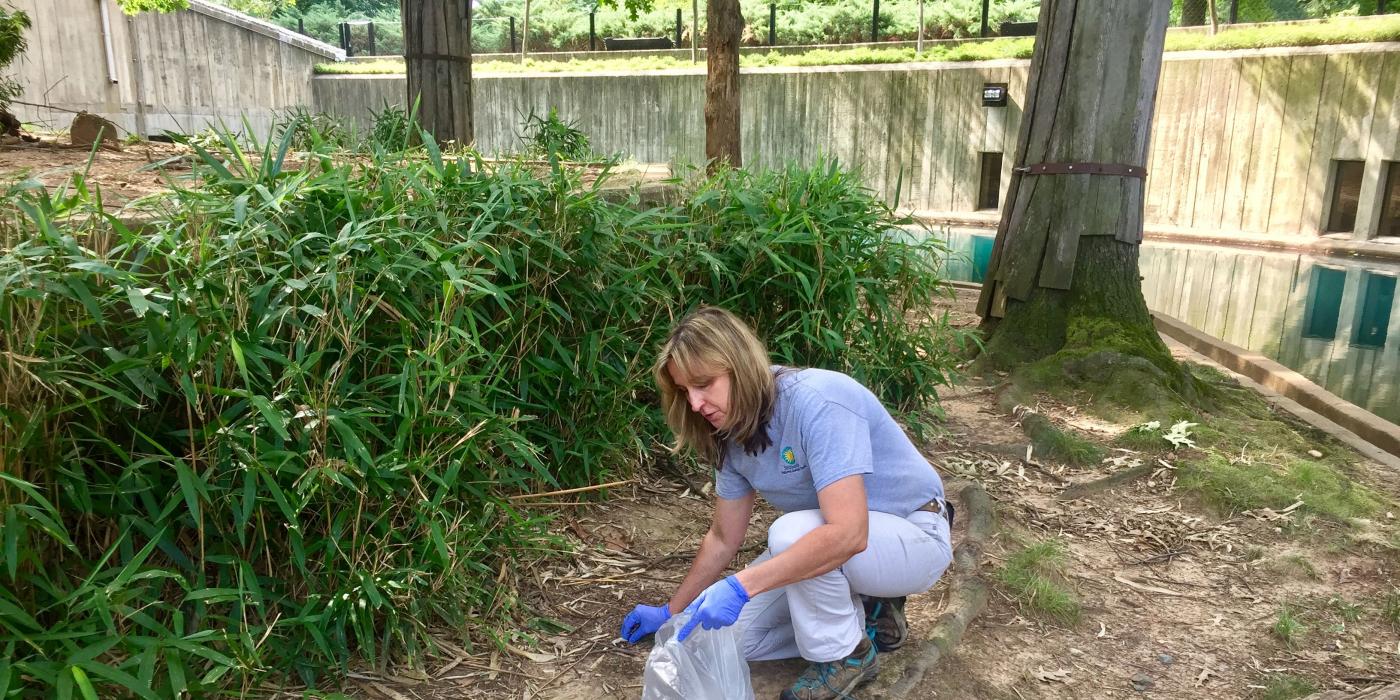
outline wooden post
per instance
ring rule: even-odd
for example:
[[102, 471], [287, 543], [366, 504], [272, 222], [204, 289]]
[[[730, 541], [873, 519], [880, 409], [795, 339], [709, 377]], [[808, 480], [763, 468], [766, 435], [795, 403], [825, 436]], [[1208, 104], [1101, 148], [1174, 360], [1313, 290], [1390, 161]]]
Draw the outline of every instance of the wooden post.
[[[1238, 23], [1239, 0], [1230, 0], [1228, 23], [1233, 24]], [[1385, 0], [1378, 0], [1383, 3]]]
[[368, 54], [372, 56], [377, 55], [376, 38], [376, 29], [374, 21], [369, 21], [367, 28]]
[[769, 3], [769, 22], [768, 43], [771, 47], [776, 45], [776, 3]]
[[460, 0], [416, 0], [402, 3], [403, 17], [405, 65], [407, 77], [407, 108], [411, 110], [417, 103], [419, 124], [440, 143], [454, 142], [459, 146], [470, 146], [474, 140], [471, 71], [471, 3]]
[[743, 26], [743, 20], [738, 0], [707, 0], [707, 70], [705, 112], [707, 169], [711, 171], [725, 162], [732, 167], [741, 167], [740, 96], [739, 44]]
[[509, 19], [509, 52], [513, 53], [517, 51], [516, 30], [515, 23], [515, 19], [512, 15]]
[[683, 27], [683, 13], [681, 9], [677, 7], [675, 14], [674, 35], [675, 33], [674, 46], [676, 49], [681, 47]]
[[596, 14], [596, 10], [594, 10], [589, 12], [589, 51], [591, 52], [596, 50], [596, 27], [595, 22]]
[[987, 37], [989, 33], [989, 8], [990, 0], [983, 0], [982, 5], [980, 29], [979, 37]]
[[879, 0], [873, 0], [872, 20], [871, 31], [871, 42], [873, 43], [878, 41], [878, 30], [879, 8]]
[[925, 0], [919, 0], [918, 21], [918, 26], [916, 46], [916, 54], [922, 54], [924, 41], [925, 21]]
[[529, 27], [531, 10], [531, 0], [525, 0], [524, 9], [524, 16], [521, 35], [521, 62], [523, 63], [528, 55]]

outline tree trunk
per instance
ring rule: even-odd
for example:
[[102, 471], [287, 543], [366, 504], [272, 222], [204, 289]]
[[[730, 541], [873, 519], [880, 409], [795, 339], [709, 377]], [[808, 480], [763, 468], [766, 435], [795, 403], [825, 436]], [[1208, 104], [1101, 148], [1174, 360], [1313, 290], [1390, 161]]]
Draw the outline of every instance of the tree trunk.
[[707, 0], [707, 69], [705, 110], [706, 154], [710, 171], [722, 163], [735, 167], [741, 167], [739, 44], [743, 25], [743, 20], [738, 0]]
[[469, 146], [473, 141], [473, 104], [471, 88], [471, 3], [460, 0], [401, 0], [409, 107], [418, 106], [417, 121], [441, 144], [452, 142], [460, 146]]
[[1013, 173], [978, 309], [991, 333], [985, 351], [994, 368], [1034, 361], [1067, 349], [1080, 356], [1102, 350], [1145, 358], [1168, 374], [1180, 373], [1154, 329], [1141, 290], [1137, 263], [1142, 232], [1144, 179], [1124, 174], [1026, 174], [1026, 165], [1093, 163], [1136, 167], [1140, 172], [1146, 160], [1152, 115], [1171, 0], [1046, 0], [1042, 5]]

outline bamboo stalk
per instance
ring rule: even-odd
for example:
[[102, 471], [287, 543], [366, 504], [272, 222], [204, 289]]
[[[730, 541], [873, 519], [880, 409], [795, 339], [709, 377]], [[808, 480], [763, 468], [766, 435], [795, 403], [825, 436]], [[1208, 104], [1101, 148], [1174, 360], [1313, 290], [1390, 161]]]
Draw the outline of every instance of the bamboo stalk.
[[535, 498], [558, 496], [593, 491], [628, 484], [637, 481], [636, 479], [628, 479], [624, 480], [589, 486], [540, 493], [522, 494], [509, 497], [512, 501]]

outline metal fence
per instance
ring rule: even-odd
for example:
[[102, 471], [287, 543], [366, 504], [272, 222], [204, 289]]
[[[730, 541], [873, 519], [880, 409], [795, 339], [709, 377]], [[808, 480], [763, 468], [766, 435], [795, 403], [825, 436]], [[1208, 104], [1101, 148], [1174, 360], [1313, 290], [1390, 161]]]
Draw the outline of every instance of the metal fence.
[[[1171, 26], [1182, 27], [1322, 19], [1333, 16], [1381, 14], [1400, 11], [1400, 0], [1173, 0]], [[794, 41], [783, 19], [803, 10], [784, 9], [777, 2], [745, 7], [749, 28], [745, 35], [745, 44], [777, 46], [783, 44], [874, 42], [915, 39], [910, 18], [891, 19], [895, 12], [909, 12], [910, 4], [887, 1], [883, 11], [880, 0], [864, 0], [869, 3], [868, 21], [846, 14], [846, 26], [819, 40]], [[576, 34], [561, 48], [558, 37], [552, 37], [553, 44], [534, 41], [538, 33], [531, 31], [530, 53], [564, 50], [597, 50], [682, 48], [689, 45], [689, 31], [694, 20], [677, 8], [673, 19], [653, 17], [639, 31], [650, 36], [601, 36], [597, 12], [588, 12], [587, 35]], [[351, 56], [402, 54], [402, 30], [395, 22], [347, 19], [335, 26], [335, 37], [317, 36], [337, 44]], [[1008, 15], [1008, 3], [995, 0], [981, 0], [980, 17], [969, 17], [964, 25], [956, 28], [959, 36], [1029, 36], [1035, 33], [1039, 3], [1014, 2], [1019, 11]], [[480, 53], [515, 53], [524, 50], [523, 22], [515, 16], [477, 17], [473, 20], [473, 51]], [[930, 27], [928, 38], [944, 38], [948, 28]], [[298, 21], [296, 30], [309, 35], [306, 25]], [[924, 23], [921, 7], [918, 24]], [[866, 22], [862, 29], [854, 21]]]

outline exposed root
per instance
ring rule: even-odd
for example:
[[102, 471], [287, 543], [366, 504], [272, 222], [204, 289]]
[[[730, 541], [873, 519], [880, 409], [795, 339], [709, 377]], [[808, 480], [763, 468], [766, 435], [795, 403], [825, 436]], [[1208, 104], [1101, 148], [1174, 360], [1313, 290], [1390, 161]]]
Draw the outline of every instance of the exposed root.
[[904, 698], [920, 685], [924, 677], [958, 644], [970, 623], [986, 608], [989, 590], [980, 570], [984, 548], [994, 526], [991, 501], [981, 486], [975, 483], [965, 483], [952, 495], [959, 517], [968, 519], [966, 534], [954, 551], [949, 609], [938, 619], [928, 637], [905, 666], [901, 675], [882, 693], [884, 698]]

